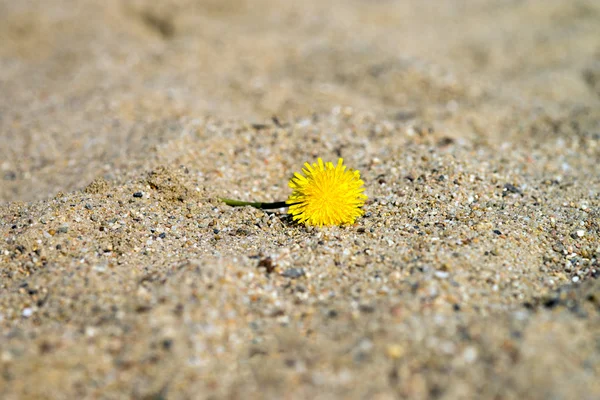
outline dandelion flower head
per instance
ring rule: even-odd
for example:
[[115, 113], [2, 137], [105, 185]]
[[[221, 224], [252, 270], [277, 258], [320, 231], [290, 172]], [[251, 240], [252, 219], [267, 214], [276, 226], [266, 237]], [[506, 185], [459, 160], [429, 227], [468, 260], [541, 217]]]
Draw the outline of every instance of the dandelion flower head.
[[297, 173], [289, 180], [289, 187], [294, 190], [285, 203], [290, 205], [288, 213], [292, 215], [294, 220], [307, 225], [320, 226], [344, 225], [354, 223], [357, 218], [363, 215], [362, 207], [367, 197], [364, 193], [364, 183], [360, 178], [360, 174], [358, 170], [347, 169], [343, 164], [343, 159], [339, 158], [336, 167], [330, 162], [324, 163], [320, 157], [317, 164], [304, 163], [303, 174]]

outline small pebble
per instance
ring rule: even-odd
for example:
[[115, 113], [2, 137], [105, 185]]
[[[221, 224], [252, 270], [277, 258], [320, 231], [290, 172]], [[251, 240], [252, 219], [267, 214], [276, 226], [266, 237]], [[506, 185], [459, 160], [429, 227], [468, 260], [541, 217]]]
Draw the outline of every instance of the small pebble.
[[509, 183], [506, 183], [503, 188], [504, 193], [505, 192], [516, 193], [521, 193], [520, 189], [514, 185]]
[[478, 354], [477, 350], [474, 346], [470, 346], [466, 348], [465, 349], [463, 353], [463, 358], [466, 363], [472, 363], [477, 360]]
[[435, 271], [434, 275], [438, 278], [441, 279], [445, 279], [449, 277], [449, 273], [444, 271]]
[[299, 278], [305, 275], [305, 270], [302, 268], [290, 268], [285, 270], [281, 275], [285, 277], [294, 279]]
[[139, 191], [134, 193], [133, 192], [133, 197], [138, 198], [144, 197], [143, 196], [143, 192]]
[[404, 354], [405, 350], [403, 346], [399, 344], [392, 344], [387, 346], [386, 350], [386, 354], [389, 358], [393, 359], [397, 359], [401, 358]]

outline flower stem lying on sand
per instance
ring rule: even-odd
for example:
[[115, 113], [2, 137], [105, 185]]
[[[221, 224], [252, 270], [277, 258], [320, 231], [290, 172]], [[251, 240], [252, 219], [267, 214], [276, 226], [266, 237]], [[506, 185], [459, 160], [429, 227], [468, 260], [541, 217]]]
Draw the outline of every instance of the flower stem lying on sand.
[[243, 201], [224, 198], [219, 199], [229, 206], [237, 207], [240, 206], [249, 206], [260, 209], [276, 209], [281, 208], [288, 207], [291, 205], [286, 203], [286, 201], [273, 202], [269, 203], [261, 202], [249, 202]]

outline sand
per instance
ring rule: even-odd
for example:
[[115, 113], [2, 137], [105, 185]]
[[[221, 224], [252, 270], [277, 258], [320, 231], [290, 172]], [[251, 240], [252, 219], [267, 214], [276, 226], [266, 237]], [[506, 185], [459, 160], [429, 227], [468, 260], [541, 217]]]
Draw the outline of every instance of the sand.
[[[464, 1], [317, 1], [235, 0], [105, 1], [30, 0], [0, 2], [0, 397], [4, 399], [55, 398], [214, 399], [218, 398], [409, 399], [595, 399], [600, 398], [600, 167], [600, 4], [594, 0]], [[289, 196], [288, 178], [318, 157], [335, 162], [339, 157], [362, 174], [368, 197], [364, 215], [353, 226], [318, 228], [299, 226], [281, 209], [273, 212], [224, 206], [218, 197], [277, 202]]]

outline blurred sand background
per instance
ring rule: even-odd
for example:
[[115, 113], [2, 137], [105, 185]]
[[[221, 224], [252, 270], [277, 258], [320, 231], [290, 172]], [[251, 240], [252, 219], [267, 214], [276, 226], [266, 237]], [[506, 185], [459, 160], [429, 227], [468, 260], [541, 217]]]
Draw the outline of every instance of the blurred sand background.
[[[155, 399], [224, 398], [600, 399], [600, 167], [600, 2], [592, 0], [305, 1], [263, 0], [80, 0], [5, 0], [0, 2], [0, 393], [2, 399], [51, 398], [132, 398]], [[288, 197], [287, 179], [307, 161], [341, 158], [361, 172], [369, 197], [363, 217], [353, 226], [316, 229], [295, 225], [284, 213], [223, 206], [217, 197], [272, 201]]]

